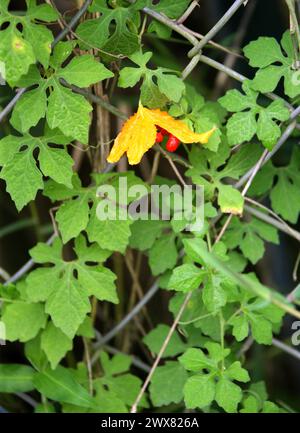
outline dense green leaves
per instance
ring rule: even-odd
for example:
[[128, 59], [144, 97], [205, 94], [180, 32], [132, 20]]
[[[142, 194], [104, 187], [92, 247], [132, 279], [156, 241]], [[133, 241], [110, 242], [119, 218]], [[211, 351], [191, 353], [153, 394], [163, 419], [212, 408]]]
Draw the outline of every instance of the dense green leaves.
[[[283, 77], [285, 94], [293, 99], [300, 94], [296, 47], [287, 31], [280, 44], [273, 38], [263, 37], [249, 43], [243, 50], [251, 66], [258, 69], [253, 80], [244, 80], [241, 90], [230, 90], [217, 101], [207, 101], [202, 95], [211, 93], [202, 78], [203, 67], [193, 87], [182, 79], [174, 29], [189, 40], [195, 36], [177, 21], [192, 1], [151, 0], [123, 1], [94, 0], [64, 42], [54, 43], [52, 22], [65, 23], [49, 4], [26, 0], [26, 10], [16, 12], [8, 0], [0, 3], [0, 78], [6, 79], [1, 106], [19, 88], [25, 88], [11, 112], [4, 109], [0, 145], [0, 176], [18, 211], [38, 196], [38, 201], [23, 212], [31, 212], [30, 224], [34, 225], [31, 259], [13, 278], [17, 283], [0, 285], [0, 339], [24, 349], [22, 364], [0, 364], [0, 393], [32, 392], [38, 403], [34, 412], [68, 412], [125, 413], [130, 411], [157, 356], [162, 354], [150, 383], [137, 405], [138, 410], [177, 412], [189, 410], [206, 412], [275, 413], [284, 411], [270, 400], [263, 383], [248, 383], [257, 373], [251, 362], [257, 345], [271, 345], [281, 328], [285, 311], [299, 317], [289, 299], [260, 283], [255, 265], [264, 257], [266, 243], [280, 244], [277, 228], [295, 236], [280, 218], [273, 226], [265, 207], [271, 205], [273, 213], [294, 224], [298, 221], [300, 209], [300, 151], [295, 144], [298, 133], [294, 133], [282, 149], [283, 158], [273, 159], [261, 167], [256, 166], [266, 148], [271, 151], [281, 135], [284, 122], [291, 120], [289, 109], [297, 104], [266, 93], [275, 90]], [[121, 126], [117, 120], [119, 110], [130, 116], [140, 102], [151, 109], [162, 109], [197, 133], [216, 128], [206, 144], [181, 145], [174, 154], [165, 152], [167, 138], [152, 149], [135, 171], [126, 171], [126, 162], [121, 160], [114, 173], [112, 165], [105, 165], [111, 139], [116, 136]], [[140, 207], [135, 193], [130, 196], [130, 186], [143, 187], [140, 199], [152, 196], [150, 185], [175, 185], [180, 182], [204, 187], [203, 222], [200, 230], [188, 228], [186, 219], [178, 220], [174, 212], [181, 205], [176, 194], [169, 201], [161, 196], [150, 203], [142, 219], [134, 220], [129, 211]], [[235, 184], [255, 165], [258, 170], [247, 186], [247, 194]], [[156, 280], [160, 290], [147, 306], [143, 304], [148, 288]], [[26, 226], [26, 221], [17, 221], [11, 226], [1, 228], [0, 238]], [[101, 338], [112, 334], [120, 330], [103, 350]], [[138, 140], [126, 143], [119, 140], [118, 146], [140, 146]], [[170, 212], [170, 221], [164, 220], [163, 203]], [[149, 219], [154, 211], [161, 211], [162, 219]], [[254, 205], [261, 208], [255, 217], [249, 212]], [[250, 341], [254, 344], [253, 353], [244, 351]], [[165, 161], [174, 174], [166, 178]], [[47, 243], [44, 236], [47, 231], [55, 232]], [[7, 272], [1, 266], [0, 277], [6, 280]], [[298, 290], [293, 290], [293, 299], [298, 303]], [[266, 348], [268, 358], [274, 352]], [[213, 97], [221, 88], [217, 84]], [[20, 250], [21, 263], [25, 252]]]
[[228, 91], [225, 96], [221, 97], [219, 101], [223, 107], [229, 111], [234, 113], [227, 122], [227, 135], [229, 143], [233, 145], [249, 141], [253, 138], [255, 134], [267, 149], [271, 150], [282, 133], [278, 122], [283, 122], [289, 118], [289, 111], [285, 106], [283, 100], [277, 99], [269, 104], [266, 108], [257, 104], [258, 93], [251, 88], [251, 82], [245, 80], [241, 87], [245, 93], [244, 95], [236, 89]]
[[[215, 191], [218, 190], [218, 203], [222, 211], [226, 213], [241, 214], [243, 210], [244, 199], [239, 191], [230, 185], [224, 185], [223, 183], [226, 178], [230, 178], [237, 179], [255, 164], [259, 158], [261, 152], [259, 146], [252, 144], [245, 144], [240, 151], [234, 154], [229, 159], [230, 151], [226, 141], [221, 143], [221, 149], [216, 153], [206, 150], [205, 152], [197, 147], [192, 148], [189, 157], [192, 167], [187, 170], [186, 174], [190, 176], [195, 184], [200, 185], [204, 187], [204, 194], [211, 199], [214, 195]], [[227, 160], [227, 165], [223, 165]]]
[[256, 68], [259, 68], [251, 84], [252, 88], [263, 93], [271, 92], [276, 88], [281, 78], [284, 78], [284, 88], [286, 95], [292, 98], [300, 94], [300, 88], [299, 75], [296, 70], [294, 56], [293, 44], [291, 40], [290, 32], [287, 30], [283, 35], [281, 41], [281, 47], [275, 39], [270, 37], [260, 37], [255, 41], [250, 42], [244, 49], [244, 53], [249, 60], [250, 65]]
[[2, 321], [6, 328], [6, 338], [10, 341], [14, 341], [18, 340], [22, 342], [25, 342], [34, 338], [38, 334], [39, 330], [45, 326], [46, 322], [46, 316], [42, 304], [38, 303], [29, 303], [19, 300], [14, 303], [7, 304], [2, 315]]
[[248, 382], [250, 379], [246, 370], [242, 368], [239, 360], [227, 365], [227, 358], [230, 352], [230, 349], [225, 349], [217, 343], [208, 343], [204, 346], [208, 351], [208, 356], [200, 349], [189, 349], [178, 359], [186, 370], [199, 374], [190, 376], [184, 387], [184, 396], [185, 402], [188, 408], [203, 408], [210, 405], [214, 400], [227, 412], [236, 412], [238, 403], [242, 400], [242, 391], [239, 385], [235, 384], [234, 381], [243, 382]]
[[93, 406], [93, 401], [87, 390], [76, 381], [69, 370], [59, 365], [55, 371], [48, 369], [36, 374], [34, 378], [34, 384], [39, 392], [49, 398], [59, 402], [68, 403], [79, 406], [88, 407]]
[[266, 241], [278, 244], [279, 242], [278, 234], [275, 228], [257, 219], [253, 218], [246, 223], [242, 223], [239, 219], [235, 218], [225, 234], [224, 239], [227, 246], [232, 249], [239, 247], [244, 255], [246, 257], [254, 264], [260, 259], [262, 258], [265, 250], [264, 241]]
[[34, 376], [34, 370], [30, 367], [25, 365], [17, 364], [0, 364], [0, 392], [10, 393], [19, 392], [25, 392], [33, 390], [34, 388], [33, 380]]
[[[18, 210], [20, 210], [30, 201], [34, 199], [38, 190], [43, 188], [43, 182], [42, 175], [50, 177], [57, 182], [72, 187], [71, 179], [73, 174], [73, 160], [66, 150], [65, 145], [69, 143], [69, 139], [64, 136], [59, 130], [52, 130], [45, 128], [44, 136], [36, 137], [27, 133], [21, 136], [8, 135], [0, 141], [0, 165], [2, 169], [0, 173], [0, 177], [6, 181], [7, 189], [15, 203]], [[38, 150], [38, 155], [39, 169], [37, 168], [34, 156], [35, 150]], [[51, 147], [50, 144], [60, 145], [60, 147]]]
[[260, 196], [267, 193], [270, 193], [270, 199], [273, 210], [286, 220], [295, 223], [297, 222], [300, 210], [299, 200], [300, 170], [300, 154], [299, 149], [295, 147], [293, 150], [289, 163], [283, 166], [277, 167], [271, 162], [265, 165], [257, 176], [253, 183], [252, 187], [250, 191], [252, 195]]
[[[158, 354], [160, 349], [170, 330], [170, 329], [167, 325], [159, 325], [144, 337], [144, 342], [152, 353]], [[164, 352], [163, 357], [168, 357], [176, 355], [181, 353], [186, 349], [186, 345], [181, 339], [177, 333], [174, 333], [172, 336], [166, 349]]]
[[163, 107], [168, 100], [171, 101], [178, 102], [183, 94], [185, 87], [183, 82], [180, 78], [173, 74], [169, 70], [164, 68], [150, 69], [146, 66], [152, 56], [152, 52], [141, 53], [143, 52], [137, 52], [128, 57], [139, 67], [126, 67], [121, 70], [118, 83], [120, 87], [126, 88], [135, 86], [143, 78], [143, 82], [141, 86], [141, 102], [150, 108], [154, 108]]
[[[36, 1], [26, 0], [27, 10], [25, 14], [11, 14], [8, 8], [9, 4], [9, 0], [3, 0], [0, 6], [0, 24], [9, 23], [9, 26], [0, 32], [0, 61], [4, 62], [5, 66], [5, 78], [10, 85], [14, 85], [22, 75], [26, 74], [30, 65], [38, 61], [46, 68], [48, 67], [51, 50], [51, 44], [54, 38], [52, 32], [44, 25], [37, 22], [40, 21], [49, 22], [57, 20], [58, 16], [55, 10], [49, 4], [36, 5]], [[22, 29], [20, 32], [20, 25]]]
[[175, 265], [177, 260], [177, 256], [178, 254], [175, 242], [175, 237], [168, 235], [163, 235], [155, 241], [149, 252], [149, 264], [151, 268], [153, 275], [158, 275], [164, 272], [168, 269], [172, 269]]
[[[98, 48], [106, 54], [117, 55], [115, 54], [129, 55], [136, 51], [139, 47], [138, 26], [139, 28], [139, 16], [138, 11], [139, 7], [139, 3], [126, 7], [116, 4], [112, 7], [107, 0], [95, 0], [90, 8], [91, 12], [99, 13], [100, 17], [95, 19], [85, 20], [78, 28], [77, 32], [83, 44], [89, 48], [94, 47]], [[116, 24], [113, 28], [111, 24]]]
[[[57, 212], [56, 216], [63, 241], [66, 242], [75, 237], [85, 229], [91, 242], [96, 242], [103, 249], [124, 252], [129, 242], [129, 238], [131, 234], [130, 227], [133, 221], [124, 211], [119, 200], [121, 194], [122, 184], [121, 186], [122, 179], [130, 185], [130, 182], [136, 182], [143, 184], [133, 173], [129, 172], [118, 175], [100, 175], [95, 179], [98, 187], [103, 186], [103, 194], [97, 190], [96, 185], [89, 188], [83, 188], [79, 179], [75, 176], [73, 179], [73, 189], [65, 188], [51, 181], [47, 183], [44, 193], [53, 200], [65, 200], [63, 204]], [[110, 188], [115, 188], [113, 200], [107, 199], [102, 195]], [[125, 201], [133, 200], [128, 195]]]
[[[88, 140], [88, 131], [90, 123], [90, 114], [92, 107], [83, 96], [76, 94], [61, 84], [62, 78], [70, 84], [75, 84], [80, 87], [85, 87], [114, 75], [91, 55], [85, 55], [79, 58], [73, 58], [70, 63], [63, 67], [61, 65], [70, 55], [75, 45], [70, 42], [60, 42], [54, 49], [52, 57], [50, 59], [50, 66], [46, 76], [41, 76], [34, 65], [29, 71], [28, 76], [31, 85], [38, 86], [23, 95], [15, 106], [11, 121], [14, 127], [21, 132], [27, 132], [29, 128], [36, 125], [38, 121], [46, 115], [47, 121], [51, 129], [57, 128], [65, 135], [87, 144]], [[30, 107], [32, 113], [28, 117], [26, 107]]]
[[41, 348], [45, 353], [49, 361], [52, 368], [54, 369], [63, 357], [65, 356], [66, 352], [72, 349], [72, 340], [69, 338], [58, 328], [51, 322], [49, 322], [45, 330], [42, 335], [41, 340]]
[[[39, 244], [31, 250], [31, 254], [36, 263], [51, 263], [55, 266], [50, 267], [38, 268], [29, 275], [27, 279], [27, 293], [29, 300], [36, 302], [38, 301], [45, 302], [45, 310], [51, 317], [55, 326], [61, 330], [66, 336], [72, 339], [91, 308], [88, 298], [90, 295], [94, 295], [100, 300], [106, 300], [114, 303], [118, 302], [114, 284], [115, 276], [111, 271], [98, 264], [99, 261], [103, 261], [108, 256], [102, 253], [101, 248], [94, 246], [88, 247], [83, 237], [79, 237], [75, 243], [75, 251], [78, 257], [77, 261], [67, 262], [62, 259], [61, 252], [62, 243], [56, 238], [52, 247], [43, 244]], [[64, 345], [68, 347], [68, 342], [64, 338]], [[53, 362], [54, 364], [57, 355], [53, 354], [54, 358]], [[89, 263], [94, 262], [92, 267]]]
[[187, 373], [183, 367], [177, 362], [167, 361], [165, 365], [157, 368], [155, 372], [151, 381], [150, 390], [150, 394], [152, 402], [155, 406], [160, 406], [167, 405], [171, 403], [179, 403], [183, 398], [183, 387], [188, 377]]

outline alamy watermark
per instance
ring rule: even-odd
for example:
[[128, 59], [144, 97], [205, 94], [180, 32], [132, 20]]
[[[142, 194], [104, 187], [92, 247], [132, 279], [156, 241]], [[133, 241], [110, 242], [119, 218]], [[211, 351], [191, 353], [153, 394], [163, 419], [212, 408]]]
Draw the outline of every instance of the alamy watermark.
[[2, 61], [0, 61], [0, 85], [5, 85], [6, 83], [6, 74], [5, 63]]
[[6, 327], [4, 323], [5, 322], [0, 321], [0, 346], [6, 345]]
[[293, 332], [291, 339], [291, 343], [295, 346], [299, 346], [300, 344], [300, 321], [294, 321], [291, 326], [291, 329], [295, 331], [296, 332]]
[[204, 214], [204, 198], [203, 187], [196, 185], [186, 185], [182, 187], [178, 184], [174, 185], [154, 185], [148, 186], [141, 184], [128, 185], [127, 177], [121, 176], [114, 185], [108, 184], [101, 185], [97, 191], [97, 196], [101, 199], [97, 207], [96, 213], [99, 220], [125, 220], [129, 219], [136, 220], [170, 220], [179, 223], [181, 229], [197, 232], [203, 230]]

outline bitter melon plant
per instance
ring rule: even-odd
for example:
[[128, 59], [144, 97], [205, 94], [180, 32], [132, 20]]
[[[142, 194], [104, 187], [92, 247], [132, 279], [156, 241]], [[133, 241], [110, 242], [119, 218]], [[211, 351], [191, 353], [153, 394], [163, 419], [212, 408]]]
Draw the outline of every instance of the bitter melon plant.
[[[225, 2], [230, 9], [208, 27], [201, 19], [210, 1], [164, 0], [10, 1], [0, 0], [1, 137], [0, 142], [1, 213], [0, 286], [0, 407], [9, 412], [72, 412], [123, 413], [127, 412], [262, 413], [300, 411], [300, 405], [287, 383], [273, 382], [271, 368], [278, 357], [297, 356], [297, 336], [281, 332], [299, 321], [298, 261], [288, 249], [288, 239], [293, 239], [294, 250], [299, 250], [300, 176], [299, 120], [300, 72], [300, 34], [295, 1], [281, 1], [290, 20], [281, 38], [264, 34], [247, 43], [247, 28], [253, 26], [254, 0]], [[297, 262], [280, 273], [293, 272], [295, 289], [286, 286], [287, 279], [274, 280], [275, 271], [284, 261]], [[192, 220], [180, 213], [180, 191], [190, 189]], [[241, 29], [225, 38], [218, 33], [234, 15]], [[154, 187], [164, 187], [172, 195], [158, 197], [151, 209]], [[159, 212], [165, 203], [169, 213], [167, 218]], [[268, 18], [272, 20], [272, 4], [268, 1]], [[200, 224], [193, 224], [198, 210], [201, 215]], [[198, 191], [202, 193], [200, 206], [196, 201]], [[245, 32], [241, 49], [240, 31]]]

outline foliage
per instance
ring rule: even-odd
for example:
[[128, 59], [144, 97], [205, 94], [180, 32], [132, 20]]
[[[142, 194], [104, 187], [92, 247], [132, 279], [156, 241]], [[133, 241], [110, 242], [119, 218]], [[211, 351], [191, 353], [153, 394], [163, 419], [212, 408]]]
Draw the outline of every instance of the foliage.
[[[269, 399], [264, 382], [259, 382], [247, 354], [240, 356], [249, 340], [266, 352], [281, 329], [285, 314], [299, 315], [295, 307], [282, 295], [260, 283], [257, 262], [262, 265], [267, 243], [280, 244], [279, 228], [288, 233], [287, 223], [297, 224], [300, 211], [300, 149], [294, 145], [286, 164], [278, 166], [274, 158], [262, 167], [256, 165], [265, 149], [273, 150], [290, 119], [290, 99], [300, 95], [300, 88], [294, 79], [294, 50], [290, 32], [285, 31], [280, 44], [273, 38], [261, 36], [243, 49], [250, 66], [257, 69], [253, 79], [243, 81], [241, 89], [231, 88], [216, 101], [209, 101], [200, 93], [196, 82], [183, 80], [180, 71], [157, 55], [158, 46], [172, 38], [172, 26], [190, 4], [189, 0], [153, 2], [149, 0], [121, 1], [95, 0], [67, 41], [55, 41], [51, 23], [61, 20], [60, 14], [47, 3], [37, 5], [35, 0], [26, 0], [26, 11], [12, 13], [9, 0], [1, 0], [0, 6], [0, 53], [0, 61], [4, 63], [7, 89], [27, 88], [4, 121], [0, 144], [0, 177], [17, 211], [39, 213], [40, 202], [50, 213], [54, 234], [48, 242], [38, 226], [36, 245], [29, 250], [31, 261], [27, 273], [0, 286], [0, 318], [5, 327], [8, 344], [22, 343], [22, 363], [0, 363], [0, 393], [14, 394], [34, 391], [37, 401], [36, 412], [129, 412], [143, 385], [145, 365], [129, 354], [138, 345], [138, 355], [149, 361], [149, 356], [156, 357], [165, 341], [169, 340], [147, 391], [138, 402], [138, 410], [167, 411], [193, 410], [207, 412], [284, 412], [283, 408]], [[128, 97], [134, 94], [147, 109], [160, 109], [167, 112], [152, 119], [150, 137], [142, 122], [138, 133], [147, 148], [156, 133], [155, 126], [170, 126], [171, 132], [190, 134], [185, 143], [214, 127], [214, 132], [205, 144], [181, 145], [180, 156], [165, 152], [165, 142], [149, 151], [145, 170], [133, 169], [109, 172], [114, 168], [106, 165], [108, 139], [116, 124], [114, 116], [126, 117], [114, 106], [127, 102], [128, 111], [136, 112], [137, 104], [129, 106]], [[186, 182], [204, 188], [204, 222], [201, 230], [186, 230], [186, 221], [176, 220], [176, 198], [169, 203], [171, 220], [131, 219], [123, 209], [135, 200], [124, 193], [120, 181], [148, 192], [151, 185], [177, 185], [183, 176]], [[114, 341], [117, 349], [102, 344], [101, 337], [130, 313], [138, 299], [147, 295], [141, 286], [155, 279], [160, 287], [158, 299], [169, 299], [169, 313], [179, 321], [175, 332], [155, 314], [149, 321], [149, 311], [143, 309], [139, 320]], [[103, 188], [110, 187], [123, 198], [108, 209], [119, 211], [116, 219], [99, 220], [96, 209], [108, 205]], [[179, 180], [158, 176], [156, 165], [160, 151], [174, 169], [180, 166]], [[255, 166], [259, 172], [244, 191], [236, 183]], [[284, 77], [284, 97], [267, 94], [275, 90]], [[269, 202], [278, 224], [272, 225], [264, 206]], [[253, 207], [253, 200], [259, 201], [260, 210], [254, 216], [246, 210]], [[148, 8], [161, 16], [159, 21], [146, 15]], [[187, 306], [179, 318], [178, 314], [188, 294]], [[127, 291], [129, 272], [132, 279], [132, 293]], [[1, 99], [1, 106], [8, 102], [9, 91]], [[141, 262], [146, 278], [139, 280]], [[110, 112], [112, 121], [110, 127], [106, 115]], [[227, 213], [233, 218], [227, 228]], [[130, 118], [127, 128], [136, 127]], [[84, 159], [78, 163], [78, 150]], [[147, 333], [141, 338], [139, 332], [145, 329]], [[148, 42], [155, 38], [159, 45]]]

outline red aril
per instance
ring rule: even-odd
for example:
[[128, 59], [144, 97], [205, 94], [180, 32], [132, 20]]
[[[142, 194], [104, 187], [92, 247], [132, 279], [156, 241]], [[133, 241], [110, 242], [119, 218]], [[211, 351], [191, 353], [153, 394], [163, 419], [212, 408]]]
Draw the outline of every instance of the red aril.
[[171, 134], [170, 133], [168, 140], [166, 144], [166, 149], [170, 152], [175, 152], [180, 144], [180, 143], [179, 139]]
[[161, 131], [158, 131], [156, 135], [156, 141], [157, 143], [161, 143], [163, 141], [164, 137], [164, 136]]

